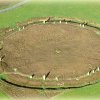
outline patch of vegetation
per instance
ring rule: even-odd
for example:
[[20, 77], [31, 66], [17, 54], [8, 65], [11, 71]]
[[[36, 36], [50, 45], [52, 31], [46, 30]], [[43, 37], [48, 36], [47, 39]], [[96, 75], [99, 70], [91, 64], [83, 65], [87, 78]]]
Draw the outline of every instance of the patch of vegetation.
[[0, 92], [0, 99], [3, 100], [10, 100], [10, 99], [6, 94], [1, 91]]
[[97, 35], [100, 35], [100, 32], [96, 32]]
[[7, 8], [11, 6], [12, 6], [20, 1], [21, 0], [13, 1], [12, 3], [12, 0], [10, 1], [2, 1], [4, 0], [0, 1], [0, 10]]
[[1, 14], [0, 15], [0, 28], [4, 27], [15, 26], [17, 22], [21, 22], [31, 18], [42, 17], [47, 17], [51, 16], [55, 17], [56, 16], [60, 17], [77, 18], [84, 20], [89, 20], [87, 21], [93, 22], [100, 23], [100, 5], [97, 3], [92, 3], [88, 4], [87, 2], [87, 4], [83, 3], [85, 4], [77, 3], [78, 4], [72, 3], [46, 3], [42, 2], [40, 3], [36, 3], [26, 4], [20, 7], [5, 13]]
[[53, 98], [53, 100], [66, 100], [68, 98], [75, 98], [73, 99], [77, 98], [75, 99], [79, 98], [77, 99], [82, 98], [100, 98], [100, 93], [99, 95], [100, 91], [100, 83], [90, 86], [82, 88], [70, 90], [69, 91], [65, 91], [65, 92]]
[[5, 79], [6, 77], [6, 75], [2, 73], [1, 75], [0, 73], [0, 79]]
[[[1, 90], [2, 84], [0, 82], [0, 100], [10, 100], [10, 98], [5, 92]], [[6, 77], [6, 75], [2, 74], [0, 74], [0, 81], [3, 77], [4, 80]]]

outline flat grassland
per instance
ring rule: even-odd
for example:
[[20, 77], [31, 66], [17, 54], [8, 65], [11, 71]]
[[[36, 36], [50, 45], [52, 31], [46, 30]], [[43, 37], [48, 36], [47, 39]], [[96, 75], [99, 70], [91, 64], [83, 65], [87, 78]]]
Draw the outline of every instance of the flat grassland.
[[[92, 100], [92, 99], [95, 100], [95, 99], [99, 99], [100, 98], [100, 94], [99, 94], [100, 93], [100, 83], [99, 84], [96, 84], [92, 86], [84, 87], [84, 88], [80, 88], [80, 89], [74, 89], [69, 91], [70, 91], [64, 92], [57, 96], [54, 97], [53, 100], [65, 100], [69, 98], [72, 98], [72, 100], [73, 100], [73, 97], [74, 99], [78, 99], [79, 100], [79, 99], [82, 99], [83, 100], [85, 98], [86, 100], [88, 99], [89, 100], [89, 98]], [[83, 99], [82, 98], [83, 98]], [[87, 99], [86, 98], [87, 98]]]
[[84, 4], [86, 3], [80, 4], [82, 3], [75, 3], [77, 4], [73, 3], [44, 3], [40, 2], [42, 3], [35, 3], [27, 4], [23, 5], [23, 6], [11, 11], [1, 14], [0, 15], [0, 28], [3, 27], [7, 27], [16, 25], [17, 22], [22, 22], [22, 21], [35, 17], [33, 18], [41, 17], [45, 17], [54, 16], [61, 17], [78, 18], [84, 20], [86, 20], [92, 22], [100, 23], [100, 5], [96, 3], [92, 3], [88, 4], [89, 3]]
[[[5, 92], [0, 90], [0, 99], [3, 98], [7, 98], [5, 99], [10, 100], [10, 98]], [[1, 84], [0, 83], [0, 85], [1, 85]]]
[[22, 0], [9, 0], [11, 1], [7, 0], [0, 0], [0, 10], [7, 8], [19, 2], [20, 1]]

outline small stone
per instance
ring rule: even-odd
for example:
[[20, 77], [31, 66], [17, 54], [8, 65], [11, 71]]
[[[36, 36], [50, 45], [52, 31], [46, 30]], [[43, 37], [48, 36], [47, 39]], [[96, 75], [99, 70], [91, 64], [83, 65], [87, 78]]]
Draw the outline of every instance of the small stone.
[[76, 78], [76, 80], [79, 80], [79, 78]]
[[58, 55], [61, 51], [60, 50], [56, 50], [56, 52]]

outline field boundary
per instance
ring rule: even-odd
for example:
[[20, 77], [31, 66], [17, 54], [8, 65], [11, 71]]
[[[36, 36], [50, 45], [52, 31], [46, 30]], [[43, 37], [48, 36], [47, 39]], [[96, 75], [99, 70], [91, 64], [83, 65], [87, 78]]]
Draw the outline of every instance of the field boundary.
[[25, 86], [14, 83], [13, 83], [9, 81], [7, 81], [7, 80], [2, 78], [1, 80], [4, 82], [9, 84], [12, 85], [23, 88], [26, 88], [40, 90], [59, 90], [70, 89], [74, 89], [86, 87], [92, 85], [96, 85], [94, 84], [100, 83], [100, 80], [92, 82], [78, 86], [70, 86], [66, 87], [68, 86], [64, 87], [66, 86], [62, 87], [64, 86], [60, 87], [49, 87], [39, 86], [41, 87], [37, 86], [39, 87], [35, 86], [33, 87], [29, 86]]

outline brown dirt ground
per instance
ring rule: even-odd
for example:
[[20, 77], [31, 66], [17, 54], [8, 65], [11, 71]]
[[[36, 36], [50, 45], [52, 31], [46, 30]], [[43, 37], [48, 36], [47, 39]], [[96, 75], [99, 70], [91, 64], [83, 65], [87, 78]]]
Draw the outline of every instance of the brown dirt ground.
[[[42, 75], [47, 73], [47, 72], [51, 71], [49, 78], [50, 77], [54, 77], [58, 76], [61, 77], [63, 73], [64, 76], [65, 74], [65, 78], [72, 76], [84, 74], [84, 72], [85, 72], [91, 68], [94, 68], [100, 65], [100, 38], [99, 36], [94, 33], [96, 32], [86, 29], [85, 29], [78, 27], [74, 27], [70, 25], [61, 25], [57, 24], [55, 25], [33, 25], [29, 27], [28, 27], [24, 30], [16, 33], [9, 36], [4, 39], [4, 47], [2, 53], [6, 55], [5, 60], [9, 67], [13, 68], [18, 68], [19, 71], [26, 74], [32, 75], [33, 73], [37, 76], [41, 77]], [[58, 51], [59, 53], [56, 52]]]
[[[42, 78], [42, 76], [50, 71], [50, 75], [48, 77], [49, 79], [53, 79], [58, 76], [60, 80], [74, 77], [82, 75], [86, 73], [92, 69], [94, 69], [98, 66], [100, 66], [100, 36], [96, 35], [96, 31], [98, 31], [98, 30], [86, 27], [84, 28], [80, 28], [79, 26], [72, 24], [44, 24], [46, 25], [41, 24], [39, 25], [33, 25], [29, 26], [23, 30], [20, 31], [7, 36], [3, 39], [4, 43], [4, 47], [2, 51], [1, 52], [2, 56], [4, 54], [5, 56], [4, 60], [7, 64], [7, 66], [3, 66], [5, 70], [6, 71], [10, 71], [14, 68], [17, 68], [19, 72], [23, 73], [24, 74], [32, 75], [34, 72], [36, 78]], [[8, 75], [8, 80], [9, 80], [13, 82], [21, 84], [22, 83], [26, 84], [27, 80], [27, 79], [24, 78], [17, 75]], [[36, 86], [40, 85], [40, 83], [35, 81], [36, 82], [31, 81], [27, 83]], [[51, 84], [51, 86], [57, 84], [57, 82], [46, 82], [45, 85], [47, 86]], [[99, 78], [100, 75], [97, 75], [96, 78]], [[88, 78], [84, 81], [88, 82]]]

